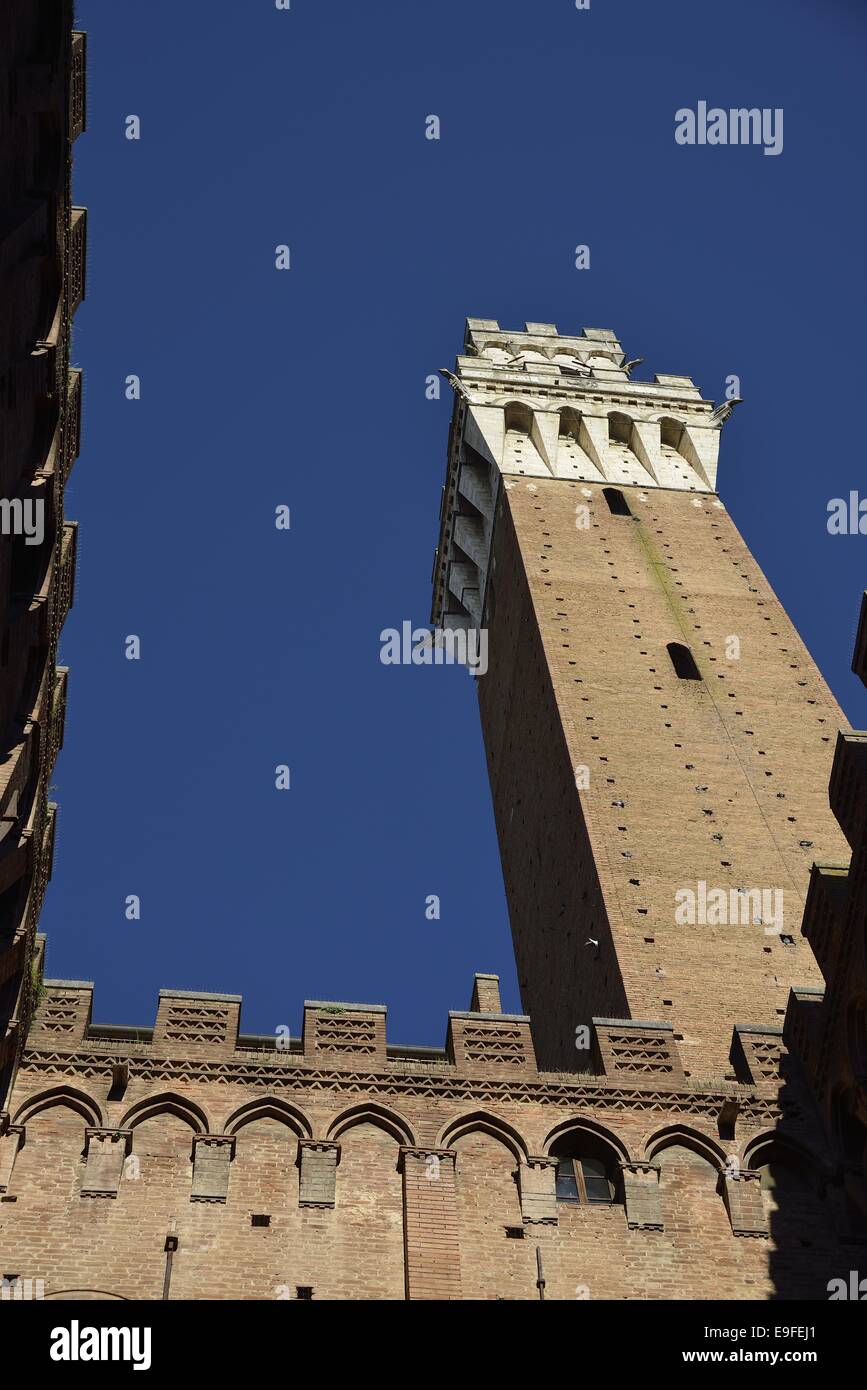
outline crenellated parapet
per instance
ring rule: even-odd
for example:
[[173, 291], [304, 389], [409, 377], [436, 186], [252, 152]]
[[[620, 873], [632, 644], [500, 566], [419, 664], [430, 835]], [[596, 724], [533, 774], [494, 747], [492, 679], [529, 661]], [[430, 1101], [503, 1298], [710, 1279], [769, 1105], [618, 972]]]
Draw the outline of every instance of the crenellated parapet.
[[246, 1034], [241, 1030], [241, 996], [176, 990], [161, 990], [155, 1024], [146, 1028], [93, 1023], [93, 984], [81, 981], [43, 980], [23, 1063], [30, 1079], [73, 1071], [96, 1078], [121, 1098], [135, 1084], [230, 1081], [244, 1087], [316, 1089], [326, 1084], [341, 1093], [384, 1088], [392, 1095], [413, 1095], [420, 1089], [432, 1096], [469, 1100], [501, 1095], [519, 1103], [606, 1105], [628, 1112], [661, 1106], [675, 1114], [691, 1115], [715, 1126], [727, 1112], [753, 1124], [788, 1122], [773, 1086], [761, 1086], [768, 1074], [755, 1064], [742, 1067], [738, 1076], [691, 1082], [684, 1072], [671, 1024], [595, 1018], [586, 1050], [577, 1054], [574, 1072], [540, 1071], [535, 1058], [529, 1017], [501, 1011], [496, 976], [476, 975], [471, 1003], [488, 1007], [449, 1011], [443, 1047], [415, 1046], [388, 1042], [386, 1006], [305, 1000], [301, 1036], [289, 1036], [282, 1025], [273, 1035]]
[[[452, 1299], [534, 1297], [540, 1260], [549, 1298], [568, 1299], [586, 1285], [594, 1297], [621, 1297], [625, 1279], [634, 1296], [657, 1296], [659, 1264], [684, 1296], [736, 1296], [748, 1279], [759, 1298], [784, 1285], [792, 1295], [816, 1293], [841, 1261], [849, 1231], [842, 1191], [833, 1187], [833, 1161], [803, 1096], [783, 1095], [769, 1078], [767, 1045], [781, 1041], [745, 1027], [738, 1031], [747, 1063], [738, 1074], [698, 1082], [684, 1074], [673, 1024], [626, 1019], [596, 1019], [575, 1072], [540, 1072], [533, 1053], [529, 1018], [502, 1012], [496, 975], [478, 974], [468, 1009], [449, 1012], [443, 1048], [391, 1044], [385, 1005], [306, 1000], [300, 1037], [243, 1033], [240, 996], [180, 990], [161, 990], [152, 1028], [94, 1024], [92, 984], [71, 980], [45, 980], [16, 1083], [0, 1125], [0, 1242], [16, 1270], [36, 1262], [47, 1291], [81, 1284], [98, 1228], [99, 1288], [124, 1297], [160, 1297], [167, 1230], [177, 1253], [173, 1298], [297, 1297]], [[809, 1253], [783, 1277], [776, 1264], [780, 1206], [773, 1186], [782, 1171], [797, 1179], [799, 1219], [812, 1231]]]

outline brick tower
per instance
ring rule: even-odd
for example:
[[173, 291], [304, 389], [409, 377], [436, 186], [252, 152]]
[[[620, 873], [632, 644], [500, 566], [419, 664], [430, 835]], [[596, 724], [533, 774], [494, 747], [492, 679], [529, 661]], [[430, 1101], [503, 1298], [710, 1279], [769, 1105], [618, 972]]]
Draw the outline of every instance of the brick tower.
[[435, 578], [434, 624], [489, 629], [489, 669], [478, 682], [481, 716], [522, 996], [542, 1068], [575, 1069], [579, 1029], [597, 1019], [628, 1018], [673, 1028], [687, 1078], [724, 1076], [734, 1027], [745, 1020], [781, 1027], [790, 986], [820, 984], [819, 971], [799, 930], [813, 861], [838, 860], [848, 848], [828, 804], [828, 781], [843, 713], [715, 492], [719, 433], [730, 406], [714, 409], [687, 376], [656, 375], [651, 383], [634, 381], [614, 333], [592, 329], [564, 338], [552, 324], [529, 323], [524, 333], [505, 332], [495, 321], [470, 318], [454, 384], [456, 397]]

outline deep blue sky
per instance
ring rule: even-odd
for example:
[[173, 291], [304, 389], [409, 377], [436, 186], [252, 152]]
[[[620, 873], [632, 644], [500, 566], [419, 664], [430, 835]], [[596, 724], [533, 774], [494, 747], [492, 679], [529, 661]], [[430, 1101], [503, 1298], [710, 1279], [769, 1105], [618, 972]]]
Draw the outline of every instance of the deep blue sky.
[[[68, 491], [67, 513], [81, 522], [77, 595], [61, 644], [71, 671], [66, 740], [53, 780], [60, 813], [54, 874], [44, 915], [50, 976], [95, 979], [97, 1021], [149, 1025], [160, 986], [243, 993], [245, 1031], [299, 1030], [303, 997], [388, 1003], [391, 1041], [442, 1043], [447, 1008], [466, 1008], [474, 969], [499, 971], [508, 1008], [519, 1006], [473, 683], [461, 669], [382, 667], [379, 630], [426, 619], [451, 399], [427, 402], [424, 378], [459, 352], [465, 315], [616, 330], [629, 355], [648, 359], [636, 376], [685, 371], [718, 401], [729, 373], [739, 374], [745, 401], [724, 430], [719, 490], [854, 725], [867, 725], [867, 695], [848, 670], [861, 591], [867, 581], [867, 537], [829, 537], [827, 500], [867, 484], [860, 422], [865, 231], [863, 69], [867, 23], [855, 0], [594, 0], [588, 13], [566, 0], [298, 0], [283, 14], [268, 0], [79, 0], [78, 24], [89, 31], [90, 130], [76, 145], [75, 197], [89, 208], [88, 299], [76, 318], [74, 359], [86, 369], [84, 445]], [[679, 148], [673, 139], [675, 109], [705, 100], [716, 106], [784, 107], [785, 147], [777, 159], [752, 148]], [[273, 269], [275, 245], [291, 244], [293, 270]], [[142, 375], [142, 402], [123, 399], [127, 374]], [[276, 764], [291, 765], [292, 791], [274, 790]], [[576, 243], [591, 245], [591, 270], [572, 268]], [[141, 894], [142, 921], [125, 921], [124, 899]], [[142, 661], [124, 659], [128, 633], [142, 636]], [[141, 142], [123, 138], [128, 113], [142, 117]], [[291, 532], [274, 530], [277, 504], [291, 506]], [[425, 920], [425, 896], [441, 896], [441, 921]], [[442, 120], [440, 143], [423, 138], [429, 113]]]

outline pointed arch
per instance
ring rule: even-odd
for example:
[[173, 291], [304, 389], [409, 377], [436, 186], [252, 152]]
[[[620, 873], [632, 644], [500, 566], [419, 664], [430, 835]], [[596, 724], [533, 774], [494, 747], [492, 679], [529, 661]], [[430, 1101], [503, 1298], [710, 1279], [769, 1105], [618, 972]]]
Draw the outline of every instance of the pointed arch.
[[504, 1121], [487, 1112], [473, 1111], [458, 1117], [448, 1123], [441, 1132], [436, 1142], [436, 1147], [447, 1148], [453, 1147], [456, 1141], [467, 1134], [478, 1131], [484, 1132], [499, 1140], [511, 1152], [518, 1163], [526, 1162], [528, 1155], [527, 1144], [518, 1132]]
[[558, 415], [559, 419], [558, 434], [560, 438], [570, 438], [580, 444], [580, 439], [582, 418], [580, 410], [572, 406], [567, 406], [559, 408]]
[[484, 346], [478, 350], [477, 355], [483, 358], [492, 358], [493, 352], [501, 353], [507, 358], [514, 355], [506, 341], [499, 339], [492, 339], [485, 342]]
[[777, 1161], [789, 1165], [796, 1171], [816, 1177], [821, 1176], [822, 1166], [821, 1161], [801, 1143], [774, 1130], [769, 1130], [753, 1137], [745, 1144], [743, 1154], [743, 1166], [748, 1169], [761, 1167], [770, 1162]]
[[663, 449], [669, 449], [685, 458], [682, 448], [686, 427], [684, 422], [677, 420], [673, 417], [663, 415], [658, 417], [658, 422], [660, 429], [660, 444]]
[[649, 1162], [667, 1149], [676, 1146], [690, 1149], [718, 1170], [725, 1166], [728, 1156], [718, 1143], [700, 1132], [684, 1125], [674, 1124], [655, 1132], [647, 1141], [645, 1148], [645, 1157]]
[[512, 431], [530, 437], [533, 429], [533, 409], [524, 402], [512, 400], [504, 405], [504, 422], [506, 432]]
[[73, 1288], [45, 1292], [43, 1296], [44, 1300], [109, 1301], [136, 1301], [132, 1298], [118, 1293], [88, 1288]]
[[631, 448], [634, 421], [632, 417], [621, 411], [609, 411], [607, 416], [609, 440], [620, 443]]
[[133, 1106], [126, 1113], [120, 1124], [119, 1128], [134, 1128], [145, 1121], [165, 1113], [174, 1115], [186, 1122], [196, 1134], [210, 1134], [209, 1122], [205, 1113], [199, 1106], [174, 1092], [164, 1092], [144, 1099]]
[[606, 1127], [594, 1121], [579, 1116], [562, 1122], [550, 1131], [543, 1144], [542, 1151], [543, 1155], [549, 1155], [557, 1144], [573, 1135], [579, 1137], [584, 1134], [599, 1142], [608, 1145], [619, 1162], [631, 1162], [631, 1157], [626, 1145], [619, 1137]]
[[416, 1142], [412, 1131], [407, 1121], [397, 1113], [375, 1104], [359, 1104], [342, 1112], [331, 1122], [326, 1135], [327, 1140], [336, 1140], [349, 1129], [361, 1124], [369, 1124], [382, 1129], [393, 1137], [399, 1144], [414, 1147]]
[[237, 1134], [247, 1125], [262, 1119], [271, 1119], [283, 1124], [299, 1138], [312, 1138], [312, 1127], [302, 1112], [279, 1098], [269, 1096], [251, 1101], [233, 1111], [224, 1123], [223, 1134]]
[[23, 1102], [13, 1119], [13, 1123], [24, 1125], [37, 1114], [43, 1110], [57, 1106], [61, 1106], [75, 1111], [84, 1119], [87, 1126], [100, 1129], [103, 1125], [102, 1112], [98, 1104], [87, 1094], [71, 1087], [61, 1085], [40, 1093]]

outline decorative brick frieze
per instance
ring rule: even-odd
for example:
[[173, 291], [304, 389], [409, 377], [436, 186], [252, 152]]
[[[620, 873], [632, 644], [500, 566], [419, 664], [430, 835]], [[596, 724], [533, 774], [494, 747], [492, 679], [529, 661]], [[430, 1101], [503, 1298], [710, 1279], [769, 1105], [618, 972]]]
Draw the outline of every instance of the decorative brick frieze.
[[91, 1018], [92, 1008], [93, 986], [91, 982], [75, 981], [45, 980], [43, 992], [30, 1029], [29, 1039], [36, 1046], [43, 1042], [54, 1042], [73, 1047], [83, 1041]]
[[[472, 1075], [452, 1064], [446, 1073], [421, 1072], [409, 1064], [380, 1071], [329, 1066], [290, 1066], [276, 1058], [254, 1063], [239, 1059], [222, 1061], [192, 1056], [177, 1058], [156, 1056], [145, 1044], [132, 1054], [137, 1078], [144, 1083], [198, 1084], [213, 1081], [281, 1091], [317, 1092], [324, 1086], [340, 1094], [364, 1094], [372, 1090], [392, 1098], [422, 1094], [432, 1099], [494, 1103], [508, 1101], [520, 1104], [572, 1107], [595, 1107], [611, 1115], [659, 1110], [716, 1121], [722, 1107], [731, 1097], [731, 1091], [706, 1085], [660, 1087], [656, 1085], [618, 1084], [605, 1079], [584, 1079], [561, 1073], [518, 1072], [506, 1078], [486, 1072]], [[115, 1059], [111, 1052], [33, 1047], [26, 1051], [27, 1072], [62, 1077], [72, 1069], [80, 1078], [110, 1080]], [[773, 1097], [747, 1093], [740, 1102], [744, 1120], [767, 1122], [779, 1117], [780, 1107]]]
[[351, 1066], [384, 1064], [386, 1057], [386, 1010], [384, 1006], [316, 1001], [305, 1001], [303, 1028], [303, 1051], [305, 1059], [314, 1062], [323, 1061], [329, 1064]]
[[166, 990], [161, 990], [159, 997], [159, 1005], [153, 1039], [155, 1049], [175, 1053], [192, 1051], [193, 1056], [204, 1049], [210, 1055], [230, 1055], [236, 1048], [241, 999], [237, 996]]
[[78, 529], [77, 523], [68, 521], [63, 524], [56, 584], [52, 590], [54, 620], [58, 626], [62, 626], [74, 601]]
[[447, 1052], [456, 1067], [467, 1072], [498, 1070], [518, 1072], [536, 1068], [528, 1017], [496, 1013], [490, 1014], [450, 1011], [447, 1039]]
[[674, 1039], [673, 1025], [660, 1022], [643, 1022], [638, 1020], [594, 1018], [595, 1052], [601, 1073], [611, 1077], [624, 1073], [637, 1073], [650, 1076], [667, 1076], [673, 1080], [683, 1082], [683, 1069]]
[[730, 1058], [740, 1080], [756, 1085], [778, 1085], [781, 1078], [781, 1068], [786, 1052], [783, 1028], [778, 1028], [736, 1024], [734, 1028]]

